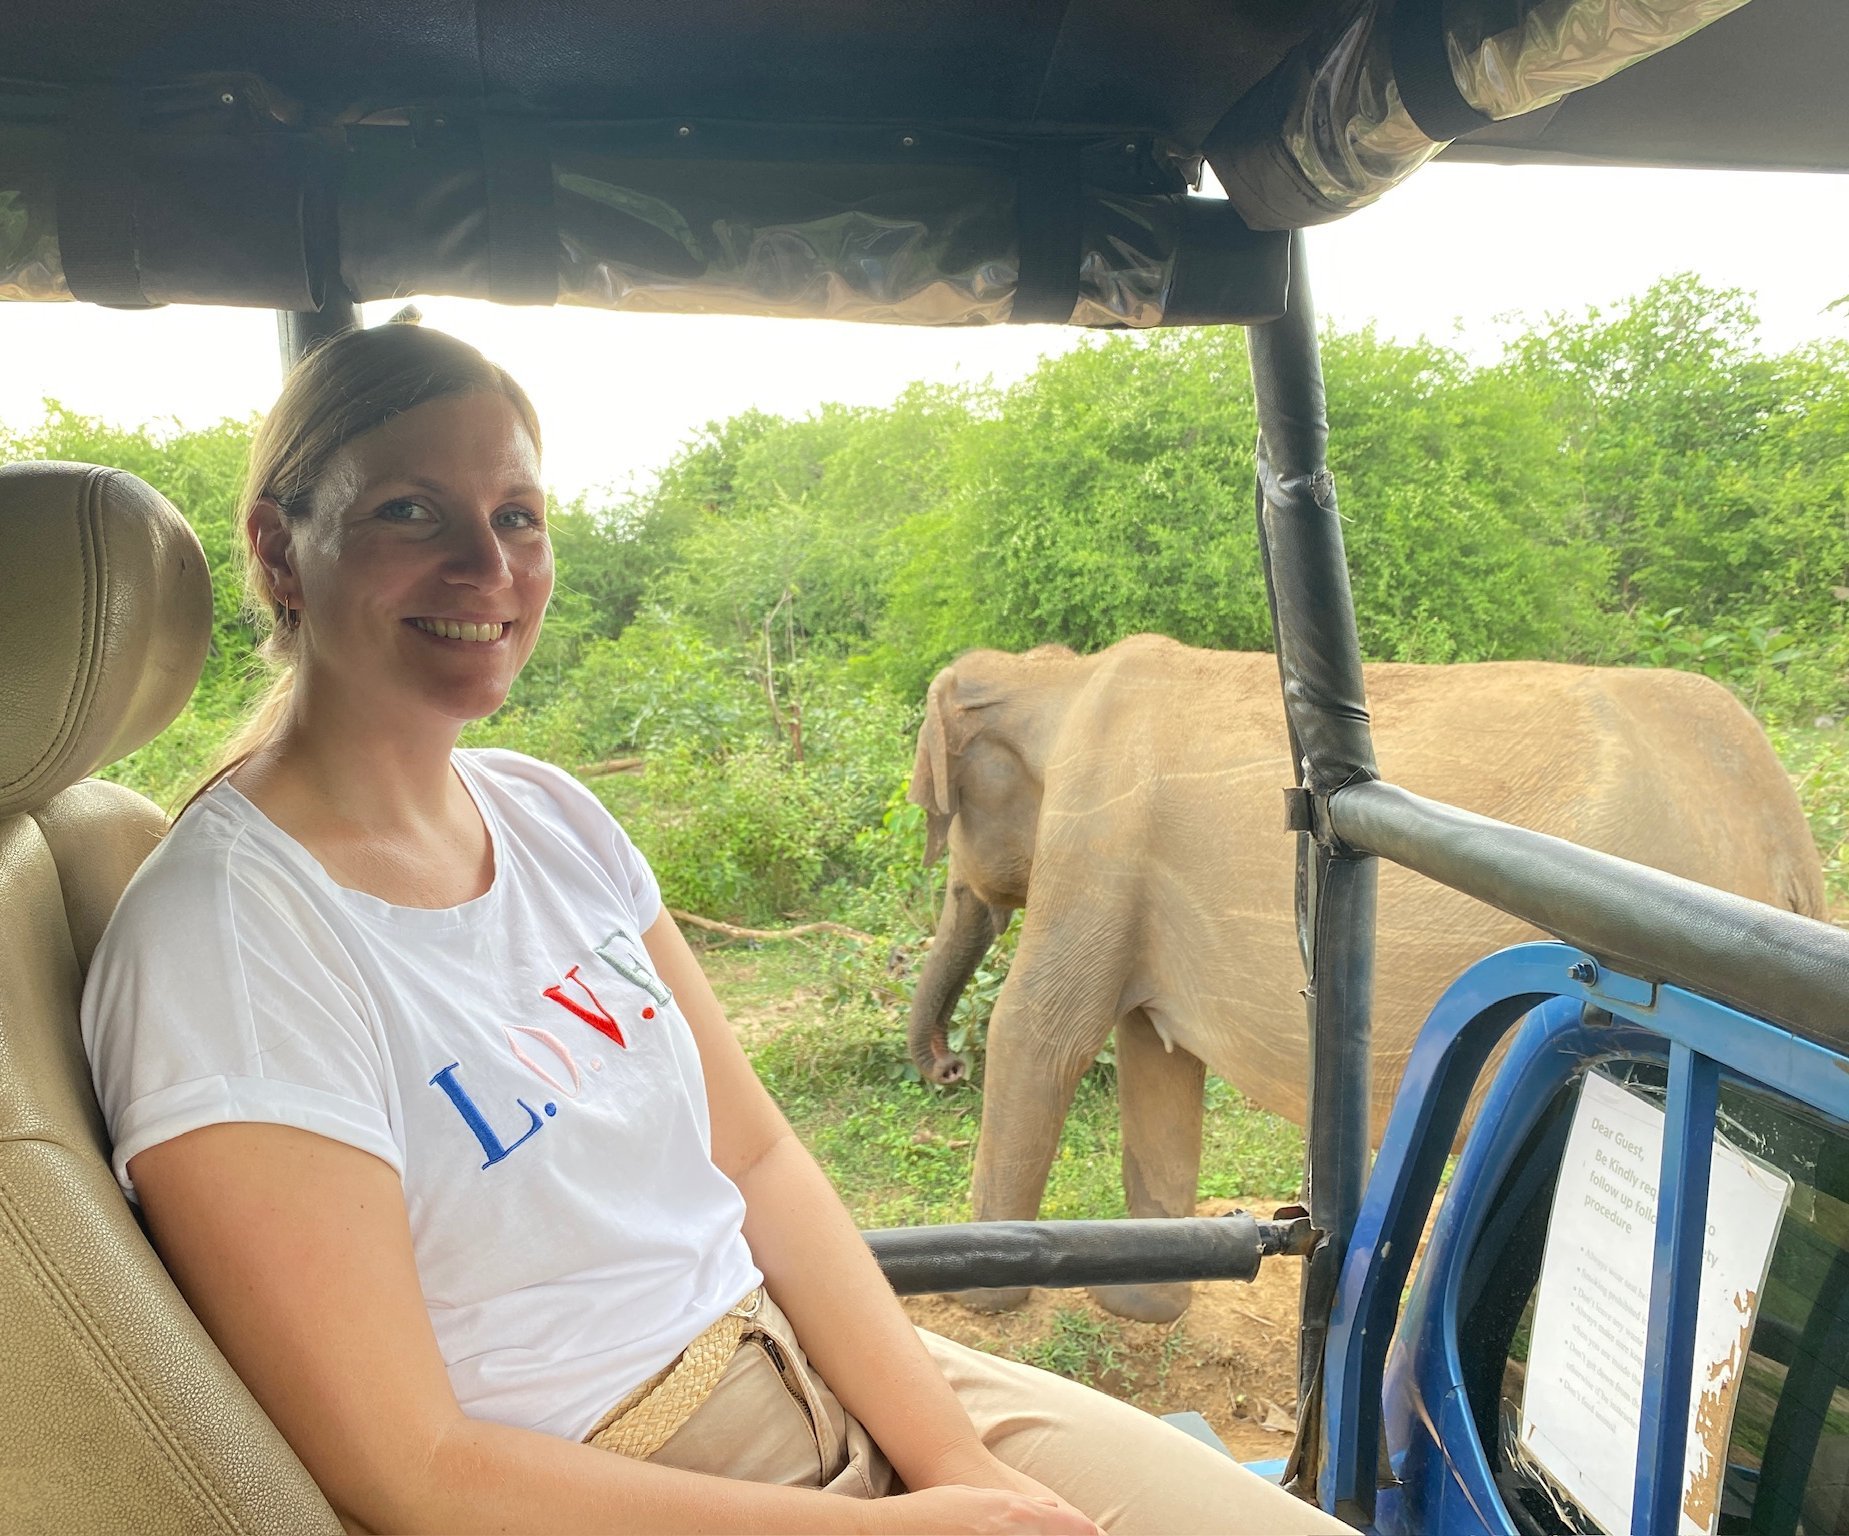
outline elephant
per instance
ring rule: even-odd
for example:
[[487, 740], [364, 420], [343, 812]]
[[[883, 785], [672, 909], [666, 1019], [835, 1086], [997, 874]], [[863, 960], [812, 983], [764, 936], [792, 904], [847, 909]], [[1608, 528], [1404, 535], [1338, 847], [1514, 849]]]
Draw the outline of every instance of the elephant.
[[[971, 1193], [976, 1220], [1034, 1219], [1076, 1084], [1114, 1029], [1127, 1208], [1134, 1217], [1192, 1215], [1200, 1163], [1204, 1075], [1210, 1068], [1259, 1106], [1302, 1123], [1307, 1090], [1307, 1029], [1294, 912], [1295, 837], [1283, 833], [1281, 788], [1293, 783], [1275, 658], [1189, 648], [1160, 636], [1136, 636], [1088, 657], [1052, 645], [1021, 654], [974, 650], [940, 672], [930, 685], [909, 794], [926, 811], [927, 863], [950, 852], [944, 909], [911, 1003], [910, 1052], [927, 1083], [952, 1084], [967, 1071], [945, 1040], [956, 998], [1016, 909], [1026, 909], [1017, 951], [988, 1028], [982, 1121]], [[1758, 724], [1723, 686], [1693, 673], [1518, 661], [1447, 665], [1369, 664], [1364, 673], [1382, 776], [1418, 793], [1814, 917], [1826, 912], [1820, 859], [1792, 785]], [[1514, 918], [1385, 862], [1380, 872], [1371, 1131], [1376, 1147], [1417, 1031], [1441, 990], [1472, 961], [1538, 933]], [[1101, 1289], [1097, 1299], [1120, 1316], [1168, 1322], [1187, 1307], [1188, 1286]], [[1018, 1306], [1025, 1290], [963, 1293], [974, 1306]]]

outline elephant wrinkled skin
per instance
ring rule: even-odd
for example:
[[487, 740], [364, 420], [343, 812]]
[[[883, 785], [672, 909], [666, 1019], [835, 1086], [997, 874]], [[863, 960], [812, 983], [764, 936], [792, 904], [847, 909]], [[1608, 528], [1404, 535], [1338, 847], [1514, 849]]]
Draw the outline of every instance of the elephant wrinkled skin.
[[[1283, 831], [1281, 789], [1292, 782], [1274, 657], [1206, 651], [1143, 635], [1086, 658], [1054, 646], [1027, 653], [970, 652], [931, 683], [910, 794], [927, 812], [930, 860], [950, 849], [945, 910], [912, 1004], [911, 1050], [926, 1081], [955, 1082], [965, 1070], [944, 1041], [957, 996], [1015, 908], [1026, 908], [1017, 954], [991, 1019], [972, 1205], [977, 1220], [1034, 1219], [1077, 1080], [1116, 1029], [1124, 1183], [1131, 1216], [1185, 1216], [1195, 1208], [1205, 1067], [1262, 1107], [1301, 1123], [1306, 1105], [1307, 1032], [1293, 910], [1295, 839]], [[1825, 913], [1820, 861], [1792, 786], [1757, 723], [1721, 685], [1688, 673], [1511, 662], [1440, 666], [1370, 665], [1366, 680], [1382, 776], [1417, 793], [1811, 916]], [[1380, 871], [1372, 1132], [1377, 1145], [1416, 1032], [1443, 987], [1472, 961], [1537, 931], [1423, 877], [1385, 863]], [[1166, 1321], [1186, 1307], [1186, 1286], [1120, 1288], [1099, 1298], [1122, 1315]], [[1016, 1305], [1025, 1292], [971, 1294], [991, 1306]]]

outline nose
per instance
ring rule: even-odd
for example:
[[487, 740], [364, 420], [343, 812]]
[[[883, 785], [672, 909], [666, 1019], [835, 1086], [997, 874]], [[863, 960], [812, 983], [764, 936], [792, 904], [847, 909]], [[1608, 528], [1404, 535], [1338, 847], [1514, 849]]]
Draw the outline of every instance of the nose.
[[455, 520], [448, 531], [444, 576], [449, 583], [486, 592], [501, 590], [512, 583], [512, 572], [504, 542], [492, 523], [491, 516]]

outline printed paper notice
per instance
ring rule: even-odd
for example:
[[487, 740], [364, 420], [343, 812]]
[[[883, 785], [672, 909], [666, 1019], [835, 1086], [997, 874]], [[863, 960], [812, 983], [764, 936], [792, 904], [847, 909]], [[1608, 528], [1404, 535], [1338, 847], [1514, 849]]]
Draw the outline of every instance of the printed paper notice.
[[[1522, 1409], [1522, 1444], [1548, 1475], [1608, 1533], [1630, 1532], [1664, 1119], [1663, 1108], [1594, 1073], [1586, 1077], [1567, 1142], [1539, 1282]], [[1713, 1152], [1703, 1275], [1698, 1301], [1692, 1397], [1679, 1528], [1681, 1536], [1714, 1536], [1735, 1401], [1770, 1257], [1791, 1189], [1790, 1178], [1745, 1156], [1717, 1135]]]

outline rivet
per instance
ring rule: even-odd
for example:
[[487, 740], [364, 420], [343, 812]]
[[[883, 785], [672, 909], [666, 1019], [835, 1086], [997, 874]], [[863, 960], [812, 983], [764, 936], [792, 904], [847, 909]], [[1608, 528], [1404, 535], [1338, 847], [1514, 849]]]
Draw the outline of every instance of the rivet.
[[446, 127], [447, 123], [446, 117], [442, 116], [437, 116], [432, 118], [432, 127], [440, 129]]
[[916, 147], [917, 141], [916, 137], [910, 134], [906, 134], [901, 137], [899, 141], [902, 147], [909, 149]]
[[229, 107], [235, 104], [236, 100], [235, 93], [228, 91], [222, 92], [219, 99], [222, 105]]
[[1126, 154], [1136, 154], [1138, 145], [1133, 141], [1127, 142], [1123, 145], [1123, 152]]
[[676, 129], [677, 137], [684, 140], [690, 138], [693, 134], [693, 129], [691, 125], [683, 124]]

